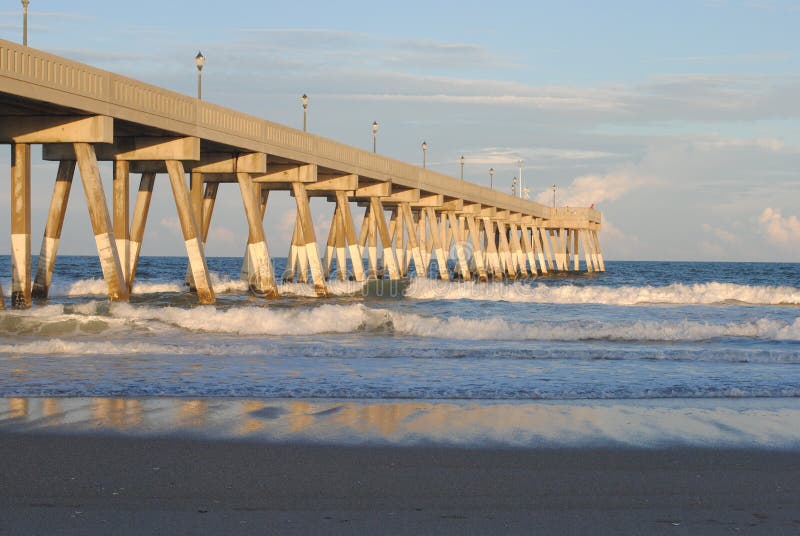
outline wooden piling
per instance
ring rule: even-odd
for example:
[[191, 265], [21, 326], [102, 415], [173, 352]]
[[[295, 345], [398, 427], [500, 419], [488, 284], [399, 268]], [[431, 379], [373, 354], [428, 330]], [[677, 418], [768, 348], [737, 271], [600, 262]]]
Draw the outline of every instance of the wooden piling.
[[130, 298], [120, 259], [112, 232], [112, 225], [107, 203], [102, 184], [94, 147], [87, 143], [74, 143], [73, 145], [85, 193], [101, 266], [108, 289], [108, 297], [110, 301], [126, 301]]
[[278, 297], [278, 292], [271, 260], [263, 230], [263, 217], [261, 191], [260, 185], [258, 185], [258, 196], [249, 172], [237, 172], [236, 177], [239, 185], [248, 224], [248, 285], [251, 291], [268, 299], [274, 299]]
[[191, 205], [182, 162], [177, 160], [167, 160], [166, 165], [179, 219], [181, 226], [193, 279], [196, 287], [198, 299], [201, 304], [209, 304], [214, 303], [215, 297], [208, 271], [200, 234]]
[[308, 260], [310, 273], [317, 296], [322, 297], [327, 295], [327, 289], [323, 273], [322, 266], [317, 248], [316, 238], [310, 211], [309, 201], [304, 183], [300, 182], [292, 182], [292, 188], [295, 199], [296, 200], [300, 234], [304, 236], [305, 250]]
[[478, 275], [479, 281], [484, 282], [488, 280], [482, 247], [480, 239], [479, 226], [476, 224], [474, 216], [466, 216], [466, 221], [473, 249], [473, 254]]
[[136, 200], [134, 207], [134, 213], [130, 228], [130, 254], [128, 276], [126, 283], [129, 293], [132, 289], [138, 265], [143, 237], [150, 206], [155, 178], [155, 173], [149, 172], [142, 174]]
[[11, 254], [12, 278], [12, 290], [11, 299], [12, 307], [20, 309], [30, 308], [31, 303], [31, 242], [30, 238], [31, 228], [31, 177], [30, 144], [20, 143], [12, 143], [11, 150]]
[[32, 291], [32, 297], [38, 299], [46, 299], [48, 295], [54, 268], [64, 220], [76, 164], [75, 160], [64, 160], [59, 162], [58, 170], [39, 256], [37, 264], [37, 269]]
[[431, 240], [436, 258], [440, 277], [443, 280], [450, 280], [449, 273], [447, 266], [447, 257], [444, 251], [442, 241], [442, 237], [438, 220], [435, 210], [430, 207], [426, 207], [425, 212], [427, 216]]
[[363, 258], [355, 232], [352, 216], [347, 198], [346, 193], [342, 191], [335, 191], [337, 201], [337, 205], [343, 218], [346, 241], [348, 245], [353, 272], [354, 277], [356, 281], [364, 281], [365, 277], [364, 275]]
[[389, 272], [389, 276], [391, 280], [396, 280], [400, 279], [400, 275], [393, 247], [390, 238], [381, 201], [378, 197], [370, 197], [370, 203], [373, 220], [376, 224], [378, 233], [380, 237], [383, 250], [383, 268]]

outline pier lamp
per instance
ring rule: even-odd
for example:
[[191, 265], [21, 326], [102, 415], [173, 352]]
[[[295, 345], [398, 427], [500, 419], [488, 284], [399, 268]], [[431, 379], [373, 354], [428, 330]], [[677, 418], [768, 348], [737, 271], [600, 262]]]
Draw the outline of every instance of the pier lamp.
[[490, 189], [494, 190], [493, 189], [493, 178], [495, 170], [492, 168], [489, 169], [490, 183]]
[[426, 158], [428, 145], [424, 140], [422, 143], [423, 161], [423, 168], [426, 168]]
[[517, 176], [513, 177], [511, 192], [512, 190], [512, 196], [516, 197], [517, 195]]
[[460, 158], [461, 176], [461, 180], [464, 180], [464, 169], [465, 159], [463, 155]]
[[303, 131], [306, 132], [307, 130], [307, 118], [308, 102], [308, 98], [307, 94], [304, 93], [301, 98], [301, 101], [303, 109]]
[[557, 207], [556, 206], [556, 193], [557, 187], [555, 184], [552, 186], [553, 196], [553, 208]]
[[518, 165], [519, 188], [519, 196], [523, 198], [523, 186], [522, 165], [523, 162], [520, 158], [517, 163]]
[[23, 46], [27, 46], [28, 20], [28, 7], [30, 3], [30, 0], [20, 0], [23, 7]]
[[373, 121], [372, 127], [373, 143], [373, 153], [376, 153], [376, 140], [378, 128], [378, 123], [377, 121]]
[[198, 72], [198, 90], [197, 92], [198, 96], [198, 100], [202, 100], [202, 71], [204, 64], [205, 58], [199, 50], [195, 58], [195, 61]]

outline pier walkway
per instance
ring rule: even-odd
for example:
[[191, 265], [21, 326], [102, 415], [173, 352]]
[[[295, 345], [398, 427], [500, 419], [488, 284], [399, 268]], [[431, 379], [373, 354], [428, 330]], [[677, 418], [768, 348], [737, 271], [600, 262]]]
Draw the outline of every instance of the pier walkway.
[[[426, 274], [436, 266], [437, 277], [470, 279], [513, 278], [580, 269], [581, 254], [585, 271], [603, 271], [604, 265], [598, 237], [602, 214], [593, 208], [549, 207], [161, 88], [28, 47], [0, 39], [0, 144], [11, 144], [11, 214], [12, 306], [29, 308], [32, 297], [47, 298], [73, 178], [77, 168], [83, 184], [109, 300], [128, 300], [134, 280], [156, 175], [167, 174], [185, 242], [189, 265], [186, 277], [201, 303], [214, 303], [215, 295], [205, 260], [204, 245], [211, 225], [216, 195], [221, 184], [238, 183], [249, 231], [242, 272], [252, 291], [267, 298], [278, 298], [278, 288], [262, 223], [271, 190], [288, 190], [297, 202], [296, 222], [284, 280], [311, 282], [319, 296], [325, 296], [329, 274], [361, 281], [371, 277], [403, 278], [413, 265], [415, 272]], [[34, 279], [31, 275], [31, 144], [42, 144], [43, 159], [60, 162]], [[318, 245], [308, 198], [321, 195], [333, 204], [333, 217], [326, 243]], [[113, 161], [113, 186], [110, 209], [100, 176], [99, 161]], [[139, 174], [138, 194], [131, 212], [130, 180]], [[356, 227], [352, 207], [365, 208], [360, 226]], [[456, 269], [447, 268], [452, 255]]]

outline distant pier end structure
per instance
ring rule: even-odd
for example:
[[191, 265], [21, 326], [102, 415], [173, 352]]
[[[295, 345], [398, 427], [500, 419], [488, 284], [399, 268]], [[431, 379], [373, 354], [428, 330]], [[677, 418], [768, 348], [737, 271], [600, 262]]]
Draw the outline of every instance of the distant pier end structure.
[[[237, 183], [250, 236], [244, 249], [242, 273], [254, 293], [273, 299], [279, 295], [263, 222], [270, 191], [288, 190], [296, 201], [296, 220], [284, 280], [310, 282], [319, 296], [327, 294], [327, 278], [405, 277], [413, 264], [414, 272], [447, 279], [479, 280], [515, 278], [580, 269], [581, 252], [585, 271], [605, 270], [598, 238], [602, 215], [592, 208], [550, 207], [268, 121], [0, 39], [0, 142], [11, 146], [11, 306], [29, 308], [32, 297], [47, 298], [73, 178], [77, 169], [83, 186], [109, 300], [128, 301], [134, 281], [150, 203], [157, 177], [167, 177], [183, 235], [188, 261], [186, 280], [202, 304], [216, 300], [206, 261], [205, 248], [219, 186]], [[31, 229], [31, 144], [41, 144], [43, 159], [59, 162], [36, 271], [32, 272]], [[326, 242], [319, 244], [308, 199], [314, 195], [328, 199], [334, 212]], [[98, 161], [113, 162], [113, 191], [104, 191]], [[139, 178], [134, 204], [131, 208], [130, 177]], [[352, 207], [364, 207], [364, 214], [357, 228]], [[37, 198], [50, 189], [36, 185]]]

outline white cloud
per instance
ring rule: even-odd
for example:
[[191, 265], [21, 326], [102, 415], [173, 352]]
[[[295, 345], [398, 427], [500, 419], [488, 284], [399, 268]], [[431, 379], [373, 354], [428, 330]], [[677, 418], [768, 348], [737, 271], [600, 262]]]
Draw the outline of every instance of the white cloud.
[[796, 215], [784, 217], [781, 213], [780, 209], [774, 209], [769, 207], [764, 209], [759, 218], [759, 224], [762, 232], [770, 243], [782, 246], [800, 246], [800, 221]]
[[712, 235], [719, 242], [730, 244], [736, 243], [738, 239], [737, 234], [711, 225], [706, 223], [705, 222], [702, 226], [703, 231], [708, 234]]
[[[596, 205], [603, 202], [616, 200], [632, 190], [652, 181], [650, 179], [625, 172], [618, 172], [604, 175], [586, 175], [575, 178], [570, 185], [565, 188], [557, 188], [556, 196], [558, 206], [585, 206]], [[552, 190], [548, 189], [537, 194], [535, 200], [543, 204], [552, 204]]]
[[712, 139], [699, 140], [694, 143], [694, 147], [704, 150], [751, 149], [756, 149], [771, 152], [779, 152], [788, 149], [794, 150], [794, 148], [788, 148], [784, 141], [776, 138], [756, 138], [750, 139], [728, 138], [710, 138]]

